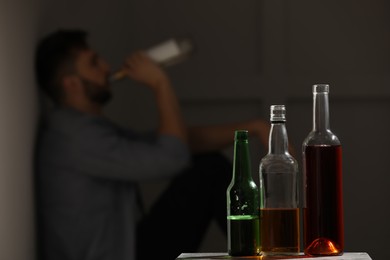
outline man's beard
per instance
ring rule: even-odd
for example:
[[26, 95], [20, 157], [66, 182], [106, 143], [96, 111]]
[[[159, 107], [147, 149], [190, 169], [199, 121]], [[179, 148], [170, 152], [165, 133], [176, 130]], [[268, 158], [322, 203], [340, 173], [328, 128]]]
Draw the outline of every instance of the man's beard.
[[82, 81], [86, 95], [92, 102], [102, 105], [106, 104], [111, 99], [112, 95], [111, 91], [109, 89], [108, 83], [103, 84], [105, 85], [100, 85], [96, 83], [86, 79], [80, 77]]

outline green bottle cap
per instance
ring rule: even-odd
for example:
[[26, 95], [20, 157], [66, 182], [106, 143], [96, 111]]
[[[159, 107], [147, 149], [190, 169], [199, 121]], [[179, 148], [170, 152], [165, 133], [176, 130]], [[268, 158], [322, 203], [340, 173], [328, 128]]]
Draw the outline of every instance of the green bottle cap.
[[236, 130], [235, 133], [235, 140], [247, 140], [248, 138], [248, 130]]

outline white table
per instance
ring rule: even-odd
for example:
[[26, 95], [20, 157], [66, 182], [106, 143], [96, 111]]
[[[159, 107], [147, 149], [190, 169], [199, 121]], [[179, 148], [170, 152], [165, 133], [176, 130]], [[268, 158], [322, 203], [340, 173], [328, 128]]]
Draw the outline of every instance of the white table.
[[232, 257], [225, 253], [183, 253], [178, 256], [177, 260], [215, 260], [219, 259], [242, 260], [246, 259], [248, 260], [252, 259], [253, 260], [261, 260], [282, 259], [295, 260], [299, 259], [312, 260], [372, 260], [370, 256], [366, 253], [362, 252], [345, 252], [342, 256], [338, 256], [316, 257], [308, 257], [303, 255], [291, 257], [273, 257], [259, 256], [247, 257], [249, 256], [243, 257]]

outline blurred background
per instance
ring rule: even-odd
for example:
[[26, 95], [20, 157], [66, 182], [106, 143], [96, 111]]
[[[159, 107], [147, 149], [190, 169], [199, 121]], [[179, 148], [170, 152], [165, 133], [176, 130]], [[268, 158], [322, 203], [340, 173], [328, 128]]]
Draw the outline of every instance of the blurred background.
[[[390, 259], [390, 252], [387, 248], [390, 243], [390, 205], [390, 175], [389, 158], [390, 136], [390, 2], [383, 0], [330, 0], [324, 1], [302, 0], [211, 0], [0, 0], [0, 245], [0, 259], [25, 260], [35, 259], [35, 246], [33, 166], [33, 151], [37, 122], [43, 101], [37, 90], [33, 70], [33, 55], [36, 42], [43, 35], [59, 28], [83, 28], [90, 32], [90, 43], [114, 68], [119, 68], [126, 56], [134, 50], [147, 48], [174, 36], [192, 36], [198, 50], [189, 60], [167, 69], [180, 100], [186, 121], [192, 125], [229, 122], [259, 117], [268, 120], [270, 104], [285, 104], [287, 111], [287, 128], [290, 140], [298, 152], [297, 157], [301, 167], [301, 143], [312, 128], [312, 84], [327, 82], [330, 86], [330, 126], [343, 145], [343, 164], [345, 227], [345, 250], [351, 252], [368, 252], [373, 259]], [[107, 115], [120, 124], [142, 130], [153, 128], [156, 116], [149, 92], [126, 79], [114, 85], [114, 97], [106, 110]], [[218, 229], [212, 225], [200, 251], [221, 252], [226, 250], [226, 242]], [[253, 174], [258, 180], [258, 163], [266, 152], [256, 140], [251, 140]], [[151, 203], [164, 187], [165, 183], [145, 183], [143, 189], [146, 203]], [[225, 154], [232, 157], [232, 149], [226, 149]]]

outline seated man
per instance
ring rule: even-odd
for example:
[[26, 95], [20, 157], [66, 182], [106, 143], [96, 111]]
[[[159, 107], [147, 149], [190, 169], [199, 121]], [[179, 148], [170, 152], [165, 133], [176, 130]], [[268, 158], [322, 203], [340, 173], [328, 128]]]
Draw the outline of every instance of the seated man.
[[[38, 45], [36, 55], [36, 69], [38, 84], [54, 102], [55, 106], [44, 119], [37, 143], [37, 191], [38, 198], [39, 240], [42, 260], [95, 260], [174, 259], [182, 252], [196, 252], [210, 223], [214, 219], [226, 234], [226, 190], [231, 178], [232, 170], [231, 163], [217, 151], [232, 143], [235, 130], [239, 128], [247, 130], [267, 143], [269, 124], [259, 120], [228, 125], [190, 128], [186, 126], [181, 115], [179, 104], [167, 74], [141, 51], [134, 53], [127, 58], [123, 70], [130, 79], [140, 83], [152, 91], [159, 113], [158, 130], [152, 135], [145, 135], [114, 124], [103, 114], [103, 108], [111, 96], [109, 80], [110, 67], [86, 42], [87, 33], [81, 30], [59, 30], [42, 39]], [[141, 210], [138, 188], [139, 182], [154, 179], [169, 179], [171, 183], [147, 213]]]

